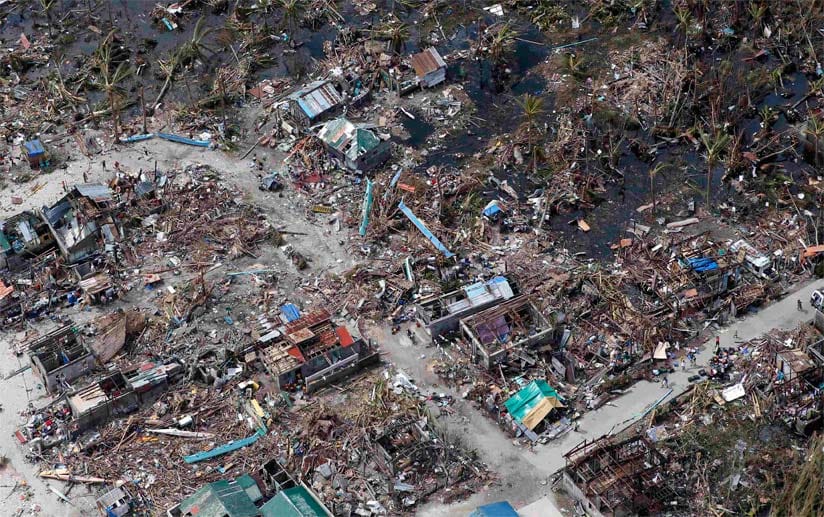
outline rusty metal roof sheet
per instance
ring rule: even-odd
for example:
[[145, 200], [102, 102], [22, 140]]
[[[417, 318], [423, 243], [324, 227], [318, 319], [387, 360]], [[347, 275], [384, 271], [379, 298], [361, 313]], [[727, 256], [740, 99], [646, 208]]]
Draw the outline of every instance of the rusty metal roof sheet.
[[422, 52], [411, 56], [410, 61], [413, 68], [415, 69], [416, 75], [420, 78], [431, 72], [435, 71], [442, 67], [446, 67], [446, 63], [434, 47], [429, 47]]

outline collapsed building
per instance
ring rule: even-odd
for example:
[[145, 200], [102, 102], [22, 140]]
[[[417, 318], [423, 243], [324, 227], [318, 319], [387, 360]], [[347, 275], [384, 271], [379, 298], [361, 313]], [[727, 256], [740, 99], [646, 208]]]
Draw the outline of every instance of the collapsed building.
[[57, 245], [68, 264], [74, 264], [86, 260], [106, 247], [111, 248], [120, 238], [120, 232], [112, 215], [112, 210], [115, 205], [113, 194], [107, 186], [96, 184], [81, 184], [73, 187], [66, 196], [50, 207], [43, 208], [43, 217], [53, 234]]
[[292, 391], [302, 389], [310, 392], [353, 373], [379, 360], [379, 354], [370, 344], [361, 339], [354, 340], [347, 328], [334, 324], [328, 311], [322, 309], [300, 316], [294, 313], [284, 316], [286, 323], [277, 324], [278, 320], [263, 316], [259, 322], [261, 336], [259, 340], [264, 348], [261, 353], [263, 364], [276, 381], [277, 386], [281, 389]]
[[674, 494], [667, 484], [665, 473], [666, 459], [645, 436], [637, 436], [626, 439], [605, 436], [591, 441], [585, 441], [565, 454], [566, 465], [563, 472], [563, 485], [567, 492], [582, 504], [587, 514], [596, 517], [615, 517], [662, 512], [666, 507], [667, 503], [674, 500]]
[[486, 282], [477, 282], [444, 294], [419, 298], [416, 303], [416, 316], [425, 326], [433, 340], [438, 339], [441, 335], [452, 332], [457, 332], [460, 328], [460, 320], [516, 296], [506, 277], [497, 276]]
[[47, 224], [35, 213], [31, 211], [23, 211], [0, 223], [0, 269], [8, 267], [10, 271], [17, 271], [25, 267], [27, 261], [34, 258], [55, 245], [55, 239]]
[[91, 351], [85, 343], [75, 327], [70, 324], [61, 327], [30, 342], [27, 346], [32, 370], [40, 379], [47, 391], [52, 392], [65, 388], [67, 383], [88, 373], [94, 366], [96, 361]]
[[488, 369], [511, 356], [515, 356], [531, 364], [536, 364], [536, 358], [530, 356], [528, 350], [547, 343], [553, 338], [553, 328], [541, 312], [527, 296], [519, 296], [460, 319], [459, 324], [464, 337], [471, 343], [472, 354], [477, 362]]

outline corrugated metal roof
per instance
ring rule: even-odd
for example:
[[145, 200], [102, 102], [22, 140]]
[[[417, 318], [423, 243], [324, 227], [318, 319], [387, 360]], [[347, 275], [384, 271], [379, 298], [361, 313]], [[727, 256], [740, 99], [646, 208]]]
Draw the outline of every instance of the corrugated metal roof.
[[286, 97], [289, 99], [296, 101], [307, 116], [312, 119], [338, 105], [342, 99], [339, 93], [331, 82], [327, 81], [316, 81]]
[[74, 187], [81, 195], [97, 201], [111, 200], [113, 196], [112, 192], [108, 186], [100, 184], [79, 184]]
[[367, 129], [358, 127], [353, 123], [344, 118], [338, 118], [327, 123], [318, 133], [318, 137], [328, 145], [333, 148], [347, 155], [350, 159], [354, 160], [361, 155], [377, 147], [380, 143], [380, 139], [371, 131]]
[[429, 47], [422, 52], [411, 56], [410, 61], [412, 66], [415, 70], [417, 76], [420, 78], [431, 72], [435, 71], [442, 67], [446, 67], [446, 63], [434, 47]]
[[326, 123], [318, 133], [318, 137], [326, 144], [336, 149], [343, 151], [345, 146], [351, 139], [354, 134], [355, 130], [354, 124], [344, 118], [337, 118]]
[[50, 208], [44, 210], [44, 213], [50, 224], [55, 225], [58, 223], [71, 208], [71, 204], [67, 201], [63, 201], [58, 203]]

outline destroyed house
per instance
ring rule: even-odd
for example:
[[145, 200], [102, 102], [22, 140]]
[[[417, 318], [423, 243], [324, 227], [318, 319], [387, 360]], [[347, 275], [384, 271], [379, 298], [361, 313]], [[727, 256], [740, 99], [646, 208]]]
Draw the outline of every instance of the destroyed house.
[[183, 372], [183, 366], [180, 362], [172, 361], [168, 363], [148, 362], [131, 371], [114, 373], [68, 395], [67, 400], [73, 416], [72, 422], [76, 430], [81, 431], [98, 426], [110, 419], [136, 411], [143, 404], [151, 403], [167, 389], [174, 374]]
[[488, 369], [514, 355], [529, 363], [533, 364], [537, 361], [529, 355], [527, 350], [547, 343], [552, 338], [553, 328], [527, 296], [518, 296], [461, 319], [459, 323], [462, 333], [471, 344], [474, 359]]
[[140, 402], [136, 393], [131, 389], [122, 373], [117, 372], [72, 393], [67, 396], [67, 401], [72, 412], [75, 429], [81, 431], [97, 426], [111, 418], [130, 413], [138, 409]]
[[132, 370], [123, 372], [129, 385], [138, 395], [142, 403], [153, 401], [158, 395], [163, 393], [184, 371], [184, 367], [182, 363], [177, 360], [170, 360], [166, 362], [147, 362]]
[[12, 270], [20, 270], [27, 259], [31, 259], [54, 245], [54, 238], [48, 226], [34, 212], [24, 211], [0, 223], [0, 269], [4, 266]]
[[446, 74], [446, 63], [434, 47], [430, 47], [421, 52], [410, 57], [410, 61], [411, 65], [415, 71], [417, 79], [420, 85], [427, 88], [434, 86], [444, 81]]
[[89, 372], [94, 367], [95, 359], [89, 348], [85, 346], [72, 325], [67, 325], [34, 340], [27, 345], [32, 371], [41, 379], [48, 392], [55, 392], [63, 382], [67, 383]]
[[102, 246], [101, 240], [107, 243], [115, 243], [119, 238], [119, 232], [110, 212], [114, 204], [112, 193], [107, 186], [95, 184], [84, 184], [76, 186], [65, 196], [54, 205], [43, 209], [43, 217], [54, 235], [56, 242], [69, 265], [85, 260], [100, 250]]
[[[819, 380], [820, 374], [816, 363], [810, 355], [804, 351], [799, 349], [787, 349], [779, 350], [775, 355], [775, 365], [776, 371], [781, 373], [785, 382], [791, 382], [807, 380], [808, 381]], [[813, 383], [809, 383], [814, 386], [818, 385], [818, 382]]]
[[391, 157], [391, 148], [389, 143], [380, 139], [373, 131], [363, 126], [357, 125], [344, 118], [337, 118], [326, 123], [319, 131], [318, 137], [324, 144], [333, 158], [346, 168], [352, 171], [360, 173], [367, 172], [385, 163]]
[[771, 279], [775, 274], [772, 268], [772, 260], [767, 256], [757, 250], [744, 239], [733, 242], [730, 246], [730, 252], [738, 257], [739, 261], [745, 265], [754, 275], [762, 279]]
[[333, 83], [327, 80], [319, 80], [310, 83], [296, 91], [286, 97], [286, 108], [291, 120], [301, 127], [305, 128], [331, 114], [341, 105], [343, 99], [341, 94]]
[[[378, 360], [379, 355], [369, 344], [360, 339], [354, 340], [346, 327], [334, 325], [329, 314], [326, 310], [317, 310], [285, 324], [282, 328], [274, 333], [278, 335], [262, 353], [262, 360], [269, 373], [275, 377], [279, 388], [288, 390], [305, 389], [310, 392], [346, 376]], [[271, 330], [266, 336], [272, 335]]]
[[433, 340], [444, 333], [459, 331], [459, 323], [461, 319], [516, 296], [507, 279], [499, 276], [485, 282], [477, 282], [437, 297], [422, 298], [417, 302], [416, 312], [417, 316], [427, 328]]
[[637, 436], [626, 439], [604, 436], [593, 441], [585, 441], [565, 454], [566, 464], [563, 475], [563, 486], [572, 497], [581, 503], [589, 516], [624, 516], [644, 514], [652, 515], [662, 512], [665, 502], [675, 499], [674, 493], [666, 483], [665, 473], [666, 459], [645, 436]]

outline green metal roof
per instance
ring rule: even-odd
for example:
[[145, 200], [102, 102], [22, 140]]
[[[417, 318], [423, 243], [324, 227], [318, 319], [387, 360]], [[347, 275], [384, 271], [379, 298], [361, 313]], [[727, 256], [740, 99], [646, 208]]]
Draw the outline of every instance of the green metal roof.
[[0, 252], [5, 252], [11, 249], [11, 245], [8, 240], [4, 233], [0, 230]]
[[201, 487], [197, 492], [182, 502], [179, 508], [184, 515], [188, 513], [195, 517], [258, 517], [260, 513], [247, 492], [247, 483], [232, 482], [225, 480], [220, 480]]
[[507, 400], [504, 404], [511, 416], [518, 422], [523, 422], [524, 418], [545, 398], [556, 398], [563, 401], [563, 399], [545, 380], [535, 380], [527, 385]]
[[331, 517], [331, 515], [312, 495], [307, 489], [301, 486], [297, 486], [282, 491], [260, 508], [263, 517]]

